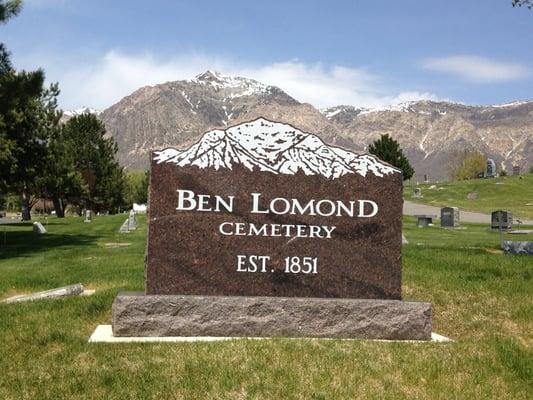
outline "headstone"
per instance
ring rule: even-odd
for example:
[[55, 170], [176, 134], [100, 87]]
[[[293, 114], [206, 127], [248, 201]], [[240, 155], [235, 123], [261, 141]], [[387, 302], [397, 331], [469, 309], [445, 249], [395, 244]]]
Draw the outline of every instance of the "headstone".
[[514, 166], [513, 167], [513, 176], [519, 176], [520, 174], [520, 166], [516, 165]]
[[417, 226], [420, 227], [425, 227], [433, 225], [433, 220], [434, 216], [428, 215], [417, 215]]
[[130, 227], [129, 218], [127, 218], [123, 223], [119, 229], [119, 232], [122, 233], [129, 233], [130, 231]]
[[135, 216], [135, 212], [132, 210], [131, 209], [128, 218], [128, 222], [129, 230], [135, 230], [137, 226], [136, 218]]
[[87, 209], [86, 211], [85, 209], [85, 218], [84, 222], [87, 223], [88, 223], [92, 222], [93, 216], [92, 210]]
[[502, 248], [505, 253], [512, 254], [518, 254], [533, 255], [533, 242], [529, 241], [502, 241]]
[[422, 193], [421, 188], [414, 188], [413, 195], [412, 197], [416, 197], [418, 198], [422, 197]]
[[424, 182], [427, 183], [429, 182], [429, 178], [427, 174], [424, 174]]
[[43, 234], [47, 233], [47, 232], [46, 228], [39, 222], [37, 221], [32, 224], [33, 232], [39, 234]]
[[444, 207], [442, 208], [441, 209], [441, 227], [452, 228], [458, 227], [459, 225], [460, 213], [458, 208], [456, 207]]
[[487, 159], [486, 172], [485, 176], [489, 178], [494, 178], [496, 175], [496, 165], [494, 160], [492, 159]]
[[[293, 126], [259, 119], [225, 129], [206, 132], [197, 143], [184, 151], [170, 148], [152, 153], [149, 199], [148, 238], [145, 273], [145, 296], [118, 295], [113, 306], [113, 333], [122, 336], [194, 335], [205, 336], [267, 336], [431, 338], [430, 303], [401, 302], [402, 172], [371, 155], [360, 155], [326, 144], [318, 137], [301, 131]], [[391, 309], [399, 314], [391, 320]]]
[[402, 232], [402, 245], [407, 244], [409, 243], [404, 234]]
[[491, 229], [500, 229], [505, 230], [512, 229], [513, 220], [511, 212], [502, 210], [498, 210], [491, 213]]
[[30, 294], [24, 295], [19, 295], [8, 298], [2, 302], [9, 303], [38, 300], [61, 297], [70, 296], [77, 296], [83, 293], [84, 290], [82, 284], [76, 284], [67, 286], [49, 290]]
[[467, 199], [472, 200], [474, 200], [478, 198], [478, 193], [476, 192], [469, 192], [467, 195]]

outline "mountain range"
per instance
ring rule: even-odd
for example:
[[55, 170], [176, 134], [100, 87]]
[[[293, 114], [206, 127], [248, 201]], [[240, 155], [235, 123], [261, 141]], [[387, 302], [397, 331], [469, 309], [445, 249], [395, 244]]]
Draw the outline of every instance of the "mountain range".
[[448, 102], [420, 101], [373, 109], [344, 105], [321, 110], [295, 99], [277, 87], [263, 84], [255, 80], [242, 77], [226, 76], [208, 70], [193, 79], [176, 81], [140, 88], [99, 114], [107, 129], [119, 145], [118, 159], [124, 167], [134, 169], [148, 168], [150, 151], [169, 147], [188, 148], [198, 141], [206, 131], [222, 129], [261, 117], [289, 124], [304, 132], [315, 134], [326, 143], [363, 153], [370, 143], [386, 132], [397, 140], [415, 169], [415, 179], [421, 180], [426, 173], [433, 181], [447, 178], [448, 158], [456, 150], [475, 149], [495, 160], [500, 167], [508, 171], [518, 164], [524, 171], [533, 165], [533, 102], [520, 102], [491, 106], [472, 106]]

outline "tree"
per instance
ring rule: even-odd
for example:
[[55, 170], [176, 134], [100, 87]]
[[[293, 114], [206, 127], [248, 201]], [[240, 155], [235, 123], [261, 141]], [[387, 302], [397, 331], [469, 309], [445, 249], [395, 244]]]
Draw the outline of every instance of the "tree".
[[0, 0], [0, 23], [4, 23], [12, 17], [17, 15], [20, 11], [22, 7], [22, 0]]
[[130, 171], [126, 174], [125, 193], [125, 204], [128, 206], [132, 206], [133, 203], [144, 204], [147, 202], [148, 188], [148, 172], [144, 171]]
[[104, 124], [93, 114], [85, 113], [68, 120], [63, 129], [63, 138], [72, 144], [70, 150], [73, 156], [75, 168], [81, 175], [86, 191], [81, 197], [78, 205], [98, 211], [107, 211], [114, 212], [124, 204], [124, 173], [115, 158], [118, 148], [112, 137], [106, 137], [106, 130]]
[[47, 140], [49, 134], [47, 116], [48, 111], [53, 105], [57, 92], [52, 88], [48, 90], [44, 89], [44, 73], [39, 70], [34, 72], [19, 72], [11, 71], [0, 75], [0, 188], [20, 195], [21, 199], [23, 220], [30, 220], [31, 196], [35, 191], [35, 184], [36, 178], [42, 170], [45, 161]]
[[86, 193], [86, 188], [80, 172], [76, 168], [75, 158], [73, 149], [75, 145], [64, 133], [63, 125], [53, 125], [48, 143], [45, 167], [37, 180], [38, 191], [40, 196], [52, 200], [57, 217], [62, 218], [65, 216], [65, 210], [68, 203], [80, 203], [81, 199]]
[[519, 6], [517, 7], [521, 7], [523, 6], [528, 8], [529, 9], [533, 9], [533, 0], [512, 0], [512, 6], [514, 7]]
[[[48, 91], [44, 87], [44, 73], [40, 70], [32, 72], [21, 71], [17, 72], [12, 66], [8, 52], [3, 44], [0, 44], [0, 191], [16, 193], [21, 196], [22, 217], [25, 221], [30, 219], [31, 197], [35, 189], [35, 181], [42, 168], [45, 157], [48, 134], [48, 112], [55, 107], [55, 98], [57, 94], [57, 87], [51, 87]], [[19, 12], [21, 8], [21, 0], [0, 0], [0, 23], [4, 23]]]
[[384, 161], [402, 170], [403, 174], [403, 179], [406, 180], [410, 179], [413, 175], [414, 171], [399, 145], [400, 144], [387, 134], [385, 134], [371, 144], [369, 146], [369, 152]]
[[449, 158], [448, 167], [449, 176], [451, 180], [462, 180], [475, 179], [482, 173], [485, 171], [487, 163], [487, 158], [477, 151], [469, 149], [459, 150], [452, 153]]

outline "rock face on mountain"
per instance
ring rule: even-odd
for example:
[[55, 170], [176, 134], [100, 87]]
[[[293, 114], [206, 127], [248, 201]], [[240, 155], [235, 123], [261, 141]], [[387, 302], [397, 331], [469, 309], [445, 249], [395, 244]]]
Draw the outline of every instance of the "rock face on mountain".
[[170, 82], [137, 90], [100, 114], [109, 132], [118, 143], [120, 163], [128, 168], [148, 168], [150, 150], [174, 146], [184, 149], [196, 143], [204, 132], [217, 129], [224, 131], [227, 127], [262, 117], [292, 125], [306, 132], [316, 134], [326, 143], [362, 152], [381, 134], [388, 133], [398, 140], [416, 170], [415, 178], [420, 179], [425, 174], [429, 174], [431, 179], [445, 179], [447, 172], [447, 162], [450, 152], [459, 149], [478, 149], [510, 171], [513, 165], [520, 165], [523, 171], [533, 164], [533, 102], [487, 107], [466, 106], [452, 103], [421, 101], [380, 109], [366, 109], [349, 106], [339, 106], [320, 111], [308, 104], [298, 102], [277, 87], [265, 85], [252, 79], [224, 76], [215, 72], [208, 71], [191, 80]]
[[339, 130], [339, 134], [358, 143], [367, 144], [372, 142], [382, 134], [386, 133], [397, 139], [416, 171], [415, 176], [420, 179], [424, 174], [429, 174], [432, 179], [445, 179], [447, 172], [448, 158], [451, 152], [464, 149], [475, 149], [495, 160], [501, 168], [511, 171], [513, 165], [520, 165], [523, 171], [533, 164], [533, 102], [513, 103], [495, 106], [472, 106], [443, 102], [421, 101], [397, 105], [392, 107], [371, 110], [345, 106], [338, 106], [323, 111], [326, 116]]
[[149, 153], [153, 149], [175, 146], [187, 146], [195, 142], [207, 130], [220, 128], [261, 117], [290, 123], [306, 131], [322, 133], [325, 140], [335, 143], [336, 128], [319, 111], [310, 105], [300, 103], [276, 87], [264, 85], [254, 80], [244, 78], [223, 76], [214, 72], [208, 71], [191, 80], [170, 82], [152, 87], [141, 88], [104, 111], [101, 115], [108, 131], [117, 141], [119, 148], [119, 160], [126, 168], [147, 168], [149, 161]]

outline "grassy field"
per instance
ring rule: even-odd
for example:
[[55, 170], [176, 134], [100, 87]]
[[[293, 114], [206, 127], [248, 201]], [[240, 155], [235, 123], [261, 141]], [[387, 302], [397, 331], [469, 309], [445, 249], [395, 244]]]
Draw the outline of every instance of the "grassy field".
[[[406, 184], [404, 190], [404, 199], [415, 202], [439, 206], [456, 206], [465, 210], [489, 213], [494, 210], [503, 208], [512, 211], [516, 217], [521, 218], [533, 219], [533, 174], [527, 174], [521, 177], [500, 177], [492, 179], [479, 179], [464, 181], [446, 182], [435, 184], [422, 184], [418, 186], [422, 189], [423, 198], [412, 198], [413, 186]], [[473, 192], [477, 193], [477, 199], [468, 199], [467, 195]]]
[[392, 399], [530, 399], [533, 392], [533, 257], [503, 255], [498, 249], [498, 237], [481, 226], [467, 225], [465, 229], [450, 231], [436, 227], [416, 228], [413, 218], [405, 219], [405, 233], [410, 243], [403, 250], [403, 298], [430, 301], [434, 308], [434, 331], [453, 338], [454, 342], [445, 344], [292, 339], [242, 340], [215, 343], [147, 344], [88, 344], [87, 340], [97, 324], [110, 324], [111, 303], [119, 290], [143, 290], [144, 220], [141, 216], [141, 230], [123, 236], [117, 232], [125, 216], [96, 217], [92, 224], [83, 224], [83, 218], [49, 219], [47, 236], [34, 235], [29, 224], [10, 226], [0, 225], [0, 297], [81, 282], [86, 287], [96, 289], [94, 296], [0, 305], [0, 399], [352, 399], [359, 398]]

